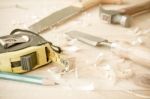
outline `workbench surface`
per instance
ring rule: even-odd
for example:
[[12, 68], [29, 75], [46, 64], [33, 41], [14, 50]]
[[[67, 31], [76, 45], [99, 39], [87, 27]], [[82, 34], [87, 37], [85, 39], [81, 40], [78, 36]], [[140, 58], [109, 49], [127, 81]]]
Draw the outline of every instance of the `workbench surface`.
[[[102, 99], [137, 99], [148, 98], [141, 95], [150, 95], [150, 90], [135, 85], [132, 78], [128, 79], [118, 79], [114, 73], [111, 67], [115, 65], [118, 65], [120, 61], [124, 61], [124, 60], [116, 56], [111, 52], [109, 48], [105, 47], [94, 47], [75, 40], [71, 42], [67, 41], [65, 33], [72, 30], [78, 30], [98, 37], [102, 37], [112, 41], [117, 41], [115, 40], [132, 42], [136, 37], [135, 31], [139, 29], [145, 30], [150, 28], [150, 13], [147, 13], [134, 18], [132, 24], [132, 28], [125, 28], [121, 26], [117, 25], [112, 25], [104, 23], [100, 20], [99, 15], [99, 8], [98, 6], [84, 12], [78, 16], [59, 26], [47, 31], [41, 35], [46, 39], [63, 48], [67, 49], [64, 54], [69, 57], [75, 60], [75, 69], [69, 72], [64, 74], [63, 78], [67, 82], [56, 86], [42, 86], [33, 84], [23, 83], [13, 81], [5, 80], [0, 79], [0, 99], [40, 99], [42, 98], [47, 99], [51, 98], [56, 99]], [[26, 28], [37, 21], [50, 14], [51, 13], [75, 3], [79, 0], [0, 0], [0, 36], [7, 35], [15, 28]], [[31, 72], [24, 74], [26, 75], [32, 75], [45, 77], [49, 77], [51, 74], [48, 70], [55, 72], [57, 68], [57, 64], [52, 63]], [[137, 73], [141, 73], [150, 72], [149, 69], [143, 67], [128, 60], [123, 63], [119, 64], [122, 65], [126, 68], [132, 69], [132, 72]], [[113, 9], [118, 9], [135, 3], [145, 1], [135, 0], [123, 0], [127, 2], [122, 5], [103, 5], [104, 8]], [[97, 64], [96, 62], [98, 56], [103, 58], [103, 62]], [[66, 46], [66, 44], [71, 43], [73, 44], [70, 46]], [[73, 50], [68, 51], [69, 48]], [[124, 66], [127, 65], [127, 67]]]

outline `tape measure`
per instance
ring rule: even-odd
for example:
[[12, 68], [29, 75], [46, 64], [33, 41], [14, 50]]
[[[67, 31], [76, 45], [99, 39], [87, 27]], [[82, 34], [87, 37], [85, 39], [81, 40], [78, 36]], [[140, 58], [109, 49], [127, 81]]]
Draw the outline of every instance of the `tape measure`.
[[61, 50], [59, 47], [55, 46], [50, 42], [49, 42], [43, 38], [39, 35], [31, 31], [19, 29], [15, 29], [10, 33], [11, 34], [6, 36], [0, 37], [0, 71], [18, 73], [22, 73], [34, 70], [35, 69], [51, 62], [54, 62], [62, 66], [60, 66], [60, 67], [67, 71], [69, 68], [69, 61], [60, 55]]

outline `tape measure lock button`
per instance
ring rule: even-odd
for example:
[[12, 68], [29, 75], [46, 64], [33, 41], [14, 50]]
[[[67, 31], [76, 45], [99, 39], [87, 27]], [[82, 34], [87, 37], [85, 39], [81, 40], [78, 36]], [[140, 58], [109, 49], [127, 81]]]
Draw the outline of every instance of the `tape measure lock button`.
[[37, 62], [37, 57], [36, 52], [32, 52], [34, 53], [31, 53], [27, 55], [21, 56], [21, 65], [23, 70], [31, 71], [38, 63]]

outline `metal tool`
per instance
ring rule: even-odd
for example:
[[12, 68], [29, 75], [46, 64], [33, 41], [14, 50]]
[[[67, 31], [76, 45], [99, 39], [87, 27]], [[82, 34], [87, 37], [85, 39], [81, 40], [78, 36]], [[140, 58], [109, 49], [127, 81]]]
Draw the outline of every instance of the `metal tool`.
[[131, 23], [132, 17], [136, 16], [142, 13], [144, 13], [150, 11], [150, 1], [145, 1], [147, 2], [142, 2], [142, 3], [131, 6], [118, 10], [106, 10], [102, 8], [100, 8], [100, 18], [106, 22], [106, 23], [113, 24], [119, 24], [125, 27], [130, 27], [131, 25]]
[[142, 46], [131, 46], [130, 44], [126, 43], [121, 43], [109, 42], [109, 41], [102, 38], [97, 37], [87, 34], [77, 31], [71, 31], [67, 33], [66, 34], [72, 38], [75, 38], [83, 42], [87, 42], [86, 43], [91, 45], [96, 46], [106, 45], [112, 48], [112, 51], [117, 55], [121, 57], [129, 59], [139, 64], [150, 68], [150, 49], [147, 48]]
[[0, 44], [5, 48], [7, 48], [19, 43], [24, 43], [29, 41], [29, 37], [25, 35], [20, 35], [18, 36], [12, 36], [5, 38], [1, 38], [0, 40]]
[[50, 29], [57, 25], [58, 25], [66, 21], [74, 16], [79, 14], [84, 11], [88, 9], [101, 3], [108, 3], [106, 4], [112, 3], [110, 4], [116, 3], [120, 3], [123, 1], [121, 0], [85, 0], [87, 1], [83, 2], [69, 6], [65, 8], [53, 13], [45, 18], [34, 24], [29, 27], [30, 30], [35, 32], [38, 33], [48, 29]]
[[67, 71], [69, 68], [69, 61], [63, 57], [59, 54], [61, 51], [59, 47], [55, 46], [51, 43], [47, 41], [39, 35], [33, 32], [27, 30], [15, 29], [15, 30], [11, 32], [11, 34], [6, 36], [0, 37], [0, 59], [1, 57], [0, 64], [0, 71], [10, 72], [17, 73], [22, 73], [34, 70], [35, 69], [51, 62], [54, 62], [60, 65], [61, 68]]

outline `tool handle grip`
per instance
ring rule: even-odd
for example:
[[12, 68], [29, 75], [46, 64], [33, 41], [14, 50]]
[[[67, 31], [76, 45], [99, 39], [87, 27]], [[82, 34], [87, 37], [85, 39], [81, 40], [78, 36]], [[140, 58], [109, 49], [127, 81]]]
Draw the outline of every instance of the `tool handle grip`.
[[83, 10], [85, 10], [95, 6], [101, 3], [106, 4], [113, 4], [117, 3], [118, 4], [122, 3], [122, 0], [84, 0], [86, 1], [83, 0], [82, 2], [82, 6]]
[[138, 4], [128, 7], [121, 9], [121, 12], [125, 13], [123, 14], [133, 15], [137, 13], [138, 13], [142, 12], [146, 10], [150, 10], [150, 0], [149, 1]]
[[121, 57], [131, 60], [136, 63], [146, 67], [149, 67], [150, 69], [150, 49], [147, 48], [143, 46], [132, 46], [128, 44], [124, 43], [120, 44], [117, 45], [119, 46], [115, 46], [112, 50], [114, 53]]

